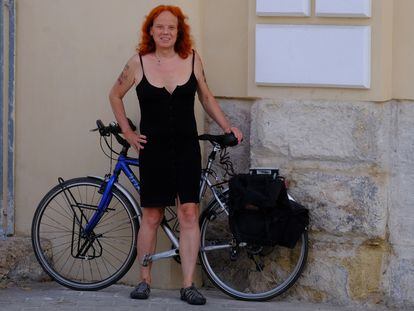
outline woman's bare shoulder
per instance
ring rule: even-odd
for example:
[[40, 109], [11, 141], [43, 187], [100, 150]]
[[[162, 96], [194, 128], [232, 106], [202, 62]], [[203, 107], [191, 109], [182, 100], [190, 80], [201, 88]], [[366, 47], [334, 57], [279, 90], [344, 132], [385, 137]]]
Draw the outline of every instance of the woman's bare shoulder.
[[193, 49], [194, 57], [195, 55], [195, 60], [201, 62], [201, 57], [199, 53], [198, 53], [196, 49]]
[[140, 55], [137, 53], [133, 55], [132, 55], [128, 61], [127, 65], [130, 67], [134, 75], [134, 80], [135, 84], [138, 84], [142, 78], [142, 68]]
[[137, 53], [133, 55], [132, 55], [128, 61], [128, 64], [131, 66], [137, 67], [141, 67], [140, 61], [140, 57], [138, 53]]
[[198, 79], [204, 79], [204, 75], [203, 70], [204, 72], [202, 60], [200, 55], [199, 54], [196, 50], [194, 50], [194, 54], [195, 58], [194, 63], [194, 71], [197, 78]]

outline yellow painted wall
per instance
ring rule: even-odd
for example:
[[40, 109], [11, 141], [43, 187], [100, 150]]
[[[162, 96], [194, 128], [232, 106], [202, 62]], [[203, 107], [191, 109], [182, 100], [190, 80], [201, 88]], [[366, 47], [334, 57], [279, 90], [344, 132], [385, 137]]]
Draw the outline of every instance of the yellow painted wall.
[[213, 92], [216, 96], [247, 97], [247, 79], [248, 47], [249, 43], [247, 39], [248, 21], [248, 0], [205, 0], [201, 2], [202, 12], [201, 16], [202, 20], [202, 32], [201, 37], [203, 44], [203, 60], [208, 84]]

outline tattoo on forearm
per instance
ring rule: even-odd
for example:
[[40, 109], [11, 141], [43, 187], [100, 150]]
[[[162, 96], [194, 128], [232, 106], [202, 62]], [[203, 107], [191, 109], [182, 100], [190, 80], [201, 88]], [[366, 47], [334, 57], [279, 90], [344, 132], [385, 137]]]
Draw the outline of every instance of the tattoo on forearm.
[[118, 84], [121, 85], [122, 85], [124, 81], [128, 78], [128, 74], [129, 66], [130, 65], [126, 64], [123, 70], [118, 79]]

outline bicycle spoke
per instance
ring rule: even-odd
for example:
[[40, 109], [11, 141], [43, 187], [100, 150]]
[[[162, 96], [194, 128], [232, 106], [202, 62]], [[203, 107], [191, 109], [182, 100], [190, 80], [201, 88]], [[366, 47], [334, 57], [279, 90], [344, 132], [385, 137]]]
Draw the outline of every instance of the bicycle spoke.
[[106, 235], [99, 238], [100, 239], [112, 239], [117, 241], [122, 240], [128, 240], [128, 241], [132, 239], [132, 235], [121, 236], [117, 236], [113, 237], [108, 235]]
[[71, 244], [71, 241], [67, 242], [66, 242], [56, 245], [52, 245], [51, 249], [57, 248], [62, 246], [65, 245]]
[[105, 259], [105, 262], [111, 266], [113, 270], [115, 270], [116, 272], [117, 268], [112, 264], [113, 263], [104, 256], [102, 256], [102, 259]]
[[63, 228], [62, 227], [67, 230], [70, 231], [73, 229], [70, 229], [59, 222], [58, 222], [54, 219], [53, 219], [47, 215], [45, 214], [44, 216], [48, 218], [55, 223], [60, 226], [62, 226], [59, 228]]
[[97, 262], [97, 260], [94, 260], [96, 267], [97, 270], [99, 274], [100, 279], [103, 279], [99, 266]]
[[108, 274], [110, 274], [108, 267], [104, 259], [104, 257], [101, 257], [101, 261], [102, 261], [105, 267], [105, 269], [106, 269]]
[[59, 203], [55, 197], [53, 200], [53, 201], [57, 203], [62, 209], [63, 210], [69, 215], [71, 223], [73, 221], [73, 217], [74, 218], [77, 224], [77, 225], [81, 226], [78, 216], [71, 203], [64, 197], [64, 201], [67, 206], [69, 210], [69, 213], [66, 208], [65, 208], [60, 204]]
[[[61, 256], [55, 260], [56, 266], [57, 266], [60, 261], [60, 260], [63, 256], [68, 250], [69, 249], [64, 249], [64, 250], [61, 254]], [[60, 269], [63, 270], [63, 269], [68, 261], [71, 257], [72, 256], [68, 256], [67, 255], [66, 260], [63, 265], [62, 265]]]
[[115, 241], [118, 246], [119, 244], [128, 246], [130, 245], [133, 238], [130, 236], [124, 238], [118, 237], [113, 237], [103, 236], [98, 239], [101, 241], [108, 240]]
[[[106, 221], [107, 221], [108, 218], [110, 214], [113, 215], [109, 211], [108, 209], [110, 208], [115, 211], [116, 211], [117, 205], [118, 207], [120, 203], [118, 200], [113, 206], [109, 205], [114, 202], [113, 201], [112, 199], [111, 201], [107, 208], [107, 213], [105, 213], [101, 219], [100, 224], [102, 221], [102, 223]], [[119, 213], [121, 212], [125, 212], [122, 208], [119, 212]]]
[[79, 276], [81, 272], [82, 264], [82, 262], [80, 262], [80, 264], [78, 266], [77, 272], [74, 278], [76, 280], [81, 280]]
[[50, 209], [54, 211], [58, 214], [67, 219], [68, 219], [71, 223], [73, 219], [73, 215], [71, 215], [67, 216], [62, 213], [54, 208], [51, 207]]
[[64, 230], [50, 231], [43, 231], [42, 229], [41, 233], [44, 234], [51, 234], [60, 233], [64, 233], [66, 234], [62, 235], [62, 237], [65, 236], [69, 236], [73, 234], [71, 233], [67, 233], [69, 232], [65, 230], [64, 232]]
[[[127, 225], [124, 227], [119, 228], [115, 227], [112, 229], [102, 232], [101, 234], [103, 234], [103, 235], [109, 232], [112, 233], [124, 230], [130, 228], [130, 223], [131, 222], [127, 221], [124, 223], [120, 223], [120, 225]], [[116, 230], [112, 230], [116, 228], [117, 228]]]
[[92, 261], [88, 260], [89, 267], [90, 277], [91, 275], [91, 280], [93, 280], [93, 275], [92, 271], [91, 262]]
[[95, 197], [97, 190], [97, 188], [94, 188], [93, 196], [92, 197], [91, 201], [92, 203], [95, 202]]
[[[47, 226], [51, 228], [58, 229], [56, 230], [61, 230], [61, 227], [57, 227], [47, 223], [42, 223], [42, 226]], [[68, 228], [65, 232], [71, 231], [73, 230], [68, 230]]]
[[[107, 254], [108, 254], [113, 258], [120, 262], [121, 263], [123, 263], [123, 260], [114, 255], [112, 252], [107, 252]], [[108, 244], [108, 246], [109, 246], [115, 249], [113, 246]]]
[[104, 241], [100, 241], [103, 242], [101, 243], [107, 245], [111, 247], [116, 250], [125, 255], [128, 255], [128, 252], [125, 252], [121, 250], [113, 245]]
[[84, 262], [82, 259], [81, 263], [82, 267], [82, 280], [85, 280], [85, 273], [84, 266]]
[[101, 222], [94, 228], [97, 229], [102, 229], [104, 227], [115, 224], [117, 225], [125, 223], [130, 223], [128, 218], [125, 217], [125, 220], [121, 221], [121, 218], [120, 220], [116, 220], [108, 223], [101, 223]]
[[80, 190], [80, 187], [75, 188], [77, 189], [79, 196], [79, 202], [77, 203], [82, 202], [83, 202]]
[[[59, 207], [67, 213], [69, 217], [73, 217], [73, 211], [70, 204], [65, 200], [64, 201], [65, 205], [66, 203], [66, 208], [61, 205], [56, 198], [56, 197], [50, 202], [55, 202]], [[68, 208], [70, 212], [68, 212], [67, 208]], [[70, 213], [71, 211], [72, 213], [72, 214]]]

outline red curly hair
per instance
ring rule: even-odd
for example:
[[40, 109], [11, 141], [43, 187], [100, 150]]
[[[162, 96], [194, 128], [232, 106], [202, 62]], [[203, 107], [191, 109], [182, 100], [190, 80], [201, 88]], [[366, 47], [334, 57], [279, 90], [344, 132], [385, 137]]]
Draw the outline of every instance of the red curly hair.
[[185, 59], [192, 51], [192, 42], [190, 34], [190, 26], [186, 22], [187, 17], [186, 17], [178, 6], [164, 5], [159, 5], [153, 9], [146, 18], [143, 24], [141, 29], [142, 33], [141, 41], [138, 46], [136, 50], [139, 54], [144, 55], [155, 52], [155, 42], [150, 34], [150, 30], [153, 25], [154, 19], [158, 17], [163, 11], [168, 11], [178, 18], [178, 27], [177, 40], [175, 44], [174, 48], [181, 58]]

